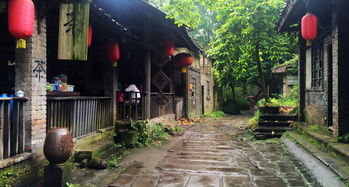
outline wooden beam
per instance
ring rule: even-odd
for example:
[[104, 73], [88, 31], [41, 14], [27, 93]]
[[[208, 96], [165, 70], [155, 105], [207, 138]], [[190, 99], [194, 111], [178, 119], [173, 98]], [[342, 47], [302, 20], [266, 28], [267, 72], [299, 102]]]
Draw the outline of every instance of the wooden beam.
[[0, 2], [0, 13], [6, 13], [7, 11], [7, 2], [1, 1]]
[[301, 36], [301, 32], [299, 32], [299, 54], [298, 67], [299, 95], [299, 121], [303, 122], [305, 119], [304, 113], [305, 107], [305, 98], [306, 80], [306, 42]]
[[150, 117], [151, 99], [151, 73], [151, 45], [150, 47], [151, 41], [151, 31], [150, 26], [151, 22], [150, 15], [147, 15], [146, 20], [144, 24], [144, 34], [143, 41], [145, 48], [146, 52], [144, 57], [145, 75], [144, 80], [146, 81], [144, 82], [145, 88], [145, 95], [146, 93], [145, 100], [145, 119], [150, 119], [151, 115]]

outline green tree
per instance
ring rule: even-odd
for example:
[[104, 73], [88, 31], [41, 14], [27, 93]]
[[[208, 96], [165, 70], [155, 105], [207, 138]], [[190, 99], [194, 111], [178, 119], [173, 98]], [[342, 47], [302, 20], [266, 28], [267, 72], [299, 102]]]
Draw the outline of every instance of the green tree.
[[265, 99], [269, 97], [267, 90], [268, 82], [271, 76], [271, 68], [277, 64], [290, 59], [295, 51], [295, 35], [280, 34], [276, 32], [276, 24], [283, 6], [285, 5], [284, 0], [165, 0], [164, 10], [168, 13], [168, 17], [176, 20], [177, 25], [186, 25], [193, 28], [192, 35], [204, 45], [210, 43], [208, 52], [210, 56], [214, 61], [214, 72], [219, 84], [223, 87], [228, 87], [233, 91], [235, 87], [244, 84], [254, 84], [260, 86], [263, 92]]

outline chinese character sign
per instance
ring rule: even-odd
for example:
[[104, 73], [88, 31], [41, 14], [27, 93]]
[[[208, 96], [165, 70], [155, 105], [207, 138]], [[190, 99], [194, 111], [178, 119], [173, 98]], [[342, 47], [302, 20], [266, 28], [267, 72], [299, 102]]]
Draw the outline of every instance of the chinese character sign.
[[88, 35], [89, 19], [90, 3], [86, 2], [82, 2], [78, 3], [62, 3], [60, 6], [59, 30], [58, 49], [58, 59], [63, 60], [87, 60], [88, 47], [87, 45]]

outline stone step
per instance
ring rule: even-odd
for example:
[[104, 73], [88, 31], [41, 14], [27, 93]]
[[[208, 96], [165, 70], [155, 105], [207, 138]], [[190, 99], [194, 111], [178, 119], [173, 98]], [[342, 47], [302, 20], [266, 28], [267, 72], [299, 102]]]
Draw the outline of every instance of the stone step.
[[278, 132], [283, 132], [293, 130], [293, 128], [289, 127], [281, 127], [278, 126], [274, 127], [259, 127], [254, 131], [257, 132], [273, 132], [271, 131]]
[[292, 122], [274, 121], [259, 121], [258, 124], [259, 127], [291, 127], [292, 123]]
[[279, 138], [284, 134], [279, 132], [274, 133], [270, 132], [255, 132], [254, 134], [256, 139], [259, 140], [271, 138]]
[[280, 114], [261, 114], [259, 118], [259, 121], [296, 121], [298, 117], [296, 116], [298, 115], [294, 115]]

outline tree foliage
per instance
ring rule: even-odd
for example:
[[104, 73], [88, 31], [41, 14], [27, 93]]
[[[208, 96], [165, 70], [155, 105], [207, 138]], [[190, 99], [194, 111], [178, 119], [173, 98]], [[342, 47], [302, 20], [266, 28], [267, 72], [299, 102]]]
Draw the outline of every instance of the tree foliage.
[[293, 35], [276, 33], [276, 24], [283, 6], [284, 6], [284, 0], [168, 0], [165, 6], [165, 11], [169, 13], [168, 17], [176, 20], [179, 25], [184, 24], [195, 29], [194, 33], [194, 38], [198, 39], [203, 43], [209, 43], [209, 48], [208, 52], [210, 56], [214, 61], [214, 72], [220, 86], [225, 87], [235, 87], [242, 83], [260, 85], [263, 89], [263, 84], [267, 83], [271, 76], [271, 68], [275, 65], [291, 59], [295, 51], [295, 36]]

